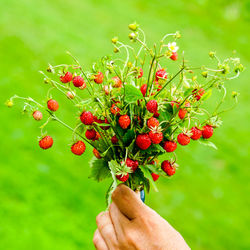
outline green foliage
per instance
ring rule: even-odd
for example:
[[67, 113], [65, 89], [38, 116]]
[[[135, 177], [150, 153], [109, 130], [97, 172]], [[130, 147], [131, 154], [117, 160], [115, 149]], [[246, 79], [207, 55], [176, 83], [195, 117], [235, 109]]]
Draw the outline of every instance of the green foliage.
[[131, 85], [126, 84], [125, 86], [124, 84], [125, 90], [125, 102], [128, 103], [133, 103], [143, 98], [143, 96], [140, 90], [137, 88]]
[[91, 161], [90, 162], [90, 166], [91, 172], [89, 178], [93, 178], [95, 180], [99, 182], [107, 178], [111, 177], [111, 174], [109, 169], [108, 162], [103, 160], [104, 159], [98, 159], [94, 157], [93, 157]]

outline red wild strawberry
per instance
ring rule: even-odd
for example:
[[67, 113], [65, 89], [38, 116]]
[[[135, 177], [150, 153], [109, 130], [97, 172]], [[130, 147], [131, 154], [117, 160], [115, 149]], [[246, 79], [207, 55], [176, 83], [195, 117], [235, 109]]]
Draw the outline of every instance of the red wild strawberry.
[[85, 151], [86, 147], [84, 142], [82, 141], [78, 141], [72, 145], [71, 148], [72, 153], [76, 155], [82, 155]]
[[181, 120], [184, 119], [187, 112], [187, 109], [180, 109], [178, 113], [178, 115]]
[[84, 111], [80, 116], [80, 119], [83, 124], [87, 125], [91, 125], [94, 121], [94, 117], [92, 113], [88, 111]]
[[72, 79], [72, 73], [69, 72], [65, 72], [67, 73], [63, 76], [60, 76], [60, 81], [63, 83], [67, 83], [71, 81]]
[[96, 136], [93, 140], [93, 141], [98, 140], [99, 140], [100, 137], [101, 139], [101, 135], [97, 132], [96, 131]]
[[138, 160], [136, 165], [136, 162], [129, 158], [128, 159], [127, 157], [126, 162], [127, 167], [129, 167], [134, 173], [137, 168], [138, 166]]
[[94, 148], [93, 151], [93, 153], [97, 159], [101, 159], [101, 156], [98, 150]]
[[140, 89], [143, 96], [145, 97], [147, 89], [147, 84], [143, 84]]
[[177, 109], [178, 107], [179, 109], [179, 103], [176, 101], [171, 101], [171, 105], [173, 109], [175, 104]]
[[109, 88], [106, 84], [103, 88], [103, 89], [105, 93], [105, 95], [109, 95]]
[[118, 108], [116, 104], [112, 104], [112, 105], [110, 109], [111, 113], [114, 115], [118, 115], [119, 116], [120, 115], [119, 111], [120, 113], [120, 108]]
[[48, 99], [47, 105], [48, 109], [52, 111], [54, 111], [58, 110], [59, 106], [58, 102], [56, 100], [50, 99], [49, 101]]
[[[102, 119], [100, 123], [110, 124], [109, 123], [107, 119], [106, 117], [103, 121]], [[110, 126], [100, 126], [101, 129], [106, 130], [110, 128]]]
[[202, 131], [196, 127], [192, 127], [191, 130], [192, 135], [191, 138], [192, 140], [196, 140], [200, 139], [200, 138], [202, 135]]
[[154, 117], [157, 118], [161, 115], [160, 114], [157, 110], [154, 114]]
[[90, 130], [86, 130], [85, 135], [87, 139], [91, 140], [95, 139], [96, 135], [96, 131], [93, 129], [88, 129]]
[[195, 89], [191, 92], [193, 92], [195, 97], [198, 102], [204, 94], [205, 92], [206, 91], [202, 88], [198, 89], [200, 90]]
[[140, 68], [139, 75], [138, 74], [137, 78], [141, 78], [143, 76], [143, 72], [142, 68]]
[[77, 76], [73, 78], [73, 83], [75, 87], [79, 87], [83, 86], [84, 82], [84, 80], [81, 76]]
[[158, 144], [162, 141], [163, 137], [163, 136], [162, 132], [159, 132], [155, 133], [152, 131], [150, 131], [149, 134], [149, 136], [153, 144]]
[[127, 129], [129, 126], [131, 121], [130, 120], [129, 116], [127, 115], [123, 115], [121, 116], [120, 116], [118, 121], [121, 128], [123, 129]]
[[167, 151], [165, 152], [171, 152], [175, 151], [177, 147], [177, 143], [173, 141], [166, 141], [164, 144], [163, 148]]
[[177, 139], [178, 143], [184, 146], [190, 143], [190, 137], [183, 133], [180, 133], [177, 137]]
[[147, 104], [146, 106], [147, 110], [151, 113], [156, 113], [158, 108], [158, 105], [156, 100], [150, 100]]
[[40, 121], [43, 117], [42, 113], [39, 111], [37, 110], [32, 113], [34, 114], [32, 114], [34, 119], [38, 121]]
[[156, 72], [155, 79], [157, 81], [160, 79], [167, 79], [167, 74], [165, 70], [164, 69], [160, 69]]
[[113, 82], [114, 82], [113, 86], [114, 88], [118, 88], [122, 87], [122, 83], [121, 79], [117, 76], [113, 76], [115, 77], [112, 77]]
[[111, 139], [112, 144], [117, 144], [118, 143], [118, 139], [115, 134]]
[[46, 136], [42, 138], [39, 142], [39, 146], [43, 149], [47, 149], [51, 147], [52, 147], [53, 143], [53, 141], [52, 137], [48, 136]]
[[98, 72], [95, 76], [95, 80], [94, 78], [95, 83], [100, 84], [103, 82], [104, 77], [102, 72]]
[[126, 182], [129, 178], [129, 173], [128, 173], [124, 175], [122, 174], [120, 174], [116, 175], [116, 178], [121, 181], [124, 182]]
[[79, 87], [78, 88], [78, 89], [83, 90], [85, 89], [87, 85], [85, 84], [87, 83], [83, 82], [83, 85]]
[[206, 139], [210, 138], [213, 134], [213, 127], [209, 125], [207, 125], [203, 127], [202, 132], [202, 136], [205, 140]]
[[178, 55], [177, 52], [172, 52], [172, 56], [171, 54], [170, 59], [173, 59], [171, 60], [176, 61], [178, 59]]
[[148, 128], [154, 128], [159, 126], [159, 122], [155, 117], [151, 117], [151, 118], [147, 120], [147, 124]]
[[139, 134], [136, 139], [136, 144], [140, 149], [145, 150], [150, 147], [151, 143], [151, 140], [148, 134]]
[[169, 176], [171, 176], [175, 174], [175, 168], [171, 162], [167, 160], [164, 160], [161, 165], [162, 170]]
[[159, 177], [160, 176], [154, 173], [151, 173], [151, 175], [154, 181], [157, 181]]

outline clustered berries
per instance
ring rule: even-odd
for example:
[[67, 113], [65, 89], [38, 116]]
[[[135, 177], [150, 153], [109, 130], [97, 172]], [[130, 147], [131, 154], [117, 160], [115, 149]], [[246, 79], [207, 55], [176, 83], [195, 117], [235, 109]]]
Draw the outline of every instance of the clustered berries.
[[[219, 90], [225, 89], [224, 81], [236, 78], [244, 69], [238, 58], [230, 58], [223, 61], [219, 60], [214, 52], [209, 53], [210, 58], [215, 62], [214, 68], [208, 67], [193, 68], [186, 64], [187, 60], [179, 59], [177, 41], [180, 37], [179, 33], [165, 35], [156, 49], [150, 49], [141, 37], [141, 30], [138, 24], [134, 23], [129, 25], [130, 32], [129, 37], [132, 43], [138, 43], [140, 47], [138, 51], [131, 51], [132, 45], [125, 45], [116, 37], [112, 39], [116, 56], [111, 58], [107, 56], [94, 63], [90, 70], [81, 67], [77, 60], [73, 57], [76, 65], [66, 65], [49, 66], [47, 72], [54, 75], [53, 79], [46, 74], [42, 72], [45, 84], [51, 84], [54, 90], [59, 90], [74, 107], [78, 112], [72, 116], [72, 124], [76, 124], [74, 128], [57, 117], [58, 103], [49, 92], [45, 105], [37, 102], [31, 98], [26, 98], [15, 96], [6, 102], [7, 107], [13, 106], [13, 98], [25, 100], [24, 110], [30, 108], [31, 114], [36, 121], [44, 121], [42, 127], [42, 135], [38, 145], [43, 149], [48, 149], [52, 147], [53, 141], [52, 137], [43, 133], [43, 129], [51, 121], [57, 121], [72, 131], [71, 152], [75, 155], [80, 156], [84, 154], [87, 144], [92, 145], [94, 158], [90, 163], [92, 172], [91, 176], [98, 180], [105, 177], [112, 177], [114, 182], [118, 180], [125, 183], [135, 190], [149, 187], [149, 183], [158, 180], [160, 176], [165, 177], [173, 176], [177, 169], [177, 151], [180, 155], [182, 147], [199, 140], [198, 142], [211, 146], [213, 142], [207, 142], [212, 136], [215, 129], [222, 125], [219, 115], [222, 111], [217, 109], [224, 100], [218, 99], [215, 110], [208, 110], [202, 105], [210, 97], [212, 89]], [[171, 72], [168, 62], [176, 65], [176, 72]], [[119, 53], [123, 48], [126, 52], [126, 58], [119, 57]], [[160, 164], [158, 157], [165, 154], [165, 158]], [[236, 103], [238, 94], [234, 91], [232, 95]], [[60, 111], [63, 111], [64, 104], [60, 103]], [[80, 92], [85, 94], [85, 98], [81, 97]], [[208, 103], [209, 108], [214, 103]], [[170, 40], [166, 44], [166, 39]]]

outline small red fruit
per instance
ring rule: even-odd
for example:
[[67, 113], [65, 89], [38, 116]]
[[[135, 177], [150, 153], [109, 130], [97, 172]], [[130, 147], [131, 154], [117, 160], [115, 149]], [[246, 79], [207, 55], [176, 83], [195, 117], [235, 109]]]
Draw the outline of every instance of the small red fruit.
[[72, 79], [72, 73], [70, 72], [65, 72], [67, 73], [63, 76], [60, 76], [60, 81], [63, 83], [67, 83], [71, 81]]
[[73, 83], [75, 87], [79, 87], [83, 86], [84, 82], [84, 80], [81, 76], [77, 76], [73, 78]]
[[138, 161], [135, 161], [129, 158], [127, 158], [126, 163], [127, 167], [129, 167], [134, 173], [138, 167]]
[[120, 115], [119, 111], [120, 113], [120, 108], [118, 108], [116, 104], [112, 104], [112, 105], [110, 109], [111, 113], [114, 115], [118, 115], [119, 116]]
[[94, 117], [92, 113], [88, 111], [84, 111], [80, 116], [80, 119], [83, 124], [87, 125], [91, 125], [94, 121]]
[[180, 109], [178, 113], [178, 115], [181, 120], [184, 119], [187, 112], [187, 109]]
[[49, 101], [48, 99], [47, 105], [48, 109], [52, 110], [50, 111], [54, 111], [58, 110], [59, 106], [58, 102], [56, 100], [50, 99]]
[[157, 118], [161, 115], [160, 114], [157, 110], [154, 114], [154, 117]]
[[177, 52], [172, 52], [172, 56], [171, 54], [170, 59], [173, 59], [171, 60], [176, 61], [178, 59], [178, 55]]
[[200, 138], [202, 135], [202, 131], [196, 127], [192, 127], [191, 130], [192, 135], [191, 138], [192, 140], [196, 140], [200, 139]]
[[66, 94], [69, 99], [74, 99], [75, 97], [75, 93], [71, 91], [68, 91]]
[[170, 161], [166, 160], [164, 160], [161, 165], [162, 170], [169, 176], [171, 176], [175, 174], [175, 167], [172, 165]]
[[151, 113], [156, 113], [158, 108], [158, 105], [156, 100], [150, 100], [147, 104], [146, 106], [147, 110]]
[[40, 121], [43, 117], [42, 113], [39, 111], [37, 110], [32, 113], [34, 114], [32, 114], [34, 119], [38, 121]]
[[197, 92], [197, 89], [195, 89], [191, 92], [193, 92], [195, 97], [198, 102], [205, 93], [205, 90], [202, 88], [200, 88]]
[[203, 127], [202, 132], [202, 136], [205, 140], [206, 139], [210, 138], [213, 134], [213, 127], [209, 125], [207, 125]]
[[143, 96], [145, 97], [147, 89], [147, 84], [143, 84], [140, 89]]
[[121, 174], [117, 175], [116, 174], [116, 178], [121, 181], [124, 182], [126, 182], [129, 178], [129, 173], [128, 173], [124, 175]]
[[177, 143], [173, 141], [166, 141], [164, 144], [163, 148], [167, 151], [165, 152], [171, 152], [175, 151], [177, 147]]
[[149, 134], [149, 136], [153, 144], [158, 144], [162, 141], [163, 137], [163, 136], [162, 132], [155, 133], [152, 131], [150, 131]]
[[176, 101], [171, 101], [171, 105], [173, 109], [175, 104], [177, 109], [178, 107], [179, 109], [179, 103]]
[[94, 81], [98, 84], [101, 84], [103, 81], [104, 77], [102, 72], [98, 72], [95, 76], [95, 77]]
[[165, 70], [163, 69], [159, 69], [156, 73], [155, 78], [157, 82], [159, 79], [167, 79], [167, 74]]
[[154, 173], [151, 173], [151, 175], [154, 181], [157, 181], [159, 177], [160, 176]]
[[178, 143], [184, 146], [190, 143], [190, 137], [183, 133], [180, 133], [177, 137], [177, 139]]
[[142, 68], [140, 68], [139, 75], [138, 74], [137, 78], [141, 78], [143, 76], [143, 72]]
[[139, 134], [136, 139], [136, 144], [140, 149], [145, 150], [150, 147], [151, 143], [151, 140], [148, 134]]
[[90, 130], [86, 130], [85, 135], [87, 139], [91, 140], [95, 139], [96, 135], [96, 131], [93, 129], [88, 129]]
[[76, 155], [82, 155], [85, 151], [86, 147], [84, 142], [82, 141], [78, 141], [72, 145], [71, 148], [72, 153]]
[[148, 128], [154, 128], [159, 126], [159, 122], [155, 117], [151, 117], [151, 118], [147, 120], [147, 124]]
[[117, 76], [113, 76], [115, 77], [112, 77], [112, 79], [114, 82], [113, 86], [114, 88], [118, 88], [122, 87], [122, 83], [121, 79]]
[[53, 141], [52, 137], [48, 136], [46, 136], [42, 138], [39, 142], [39, 146], [43, 149], [47, 149], [51, 147], [52, 147], [53, 143]]
[[130, 120], [129, 116], [127, 115], [123, 115], [121, 116], [120, 116], [118, 121], [121, 128], [123, 129], [127, 129], [129, 126], [131, 121]]
[[112, 144], [117, 144], [118, 143], [118, 139], [116, 135], [114, 135], [111, 139]]
[[97, 159], [101, 159], [101, 156], [98, 150], [94, 148], [93, 151], [93, 153]]

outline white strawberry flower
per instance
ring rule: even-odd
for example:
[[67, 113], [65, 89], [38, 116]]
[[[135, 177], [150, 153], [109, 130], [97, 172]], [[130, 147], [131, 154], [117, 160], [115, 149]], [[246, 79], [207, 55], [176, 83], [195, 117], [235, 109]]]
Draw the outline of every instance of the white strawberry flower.
[[176, 42], [171, 42], [173, 43], [168, 43], [167, 48], [168, 46], [168, 49], [172, 52], [178, 52], [176, 51], [180, 48], [176, 45]]

